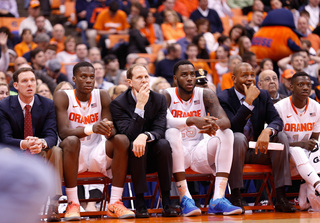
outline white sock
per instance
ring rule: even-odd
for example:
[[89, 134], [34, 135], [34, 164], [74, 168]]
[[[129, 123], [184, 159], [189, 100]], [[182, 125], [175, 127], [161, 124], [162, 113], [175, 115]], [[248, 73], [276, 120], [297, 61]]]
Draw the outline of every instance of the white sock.
[[123, 188], [114, 186], [112, 186], [111, 189], [110, 204], [114, 204], [116, 201], [121, 200], [123, 191]]
[[71, 202], [75, 204], [80, 204], [78, 197], [77, 190], [77, 185], [76, 187], [70, 188], [65, 188], [67, 197], [68, 204], [69, 203]]
[[187, 182], [186, 180], [184, 180], [176, 182], [176, 185], [179, 193], [180, 201], [182, 200], [183, 196], [187, 196], [188, 198], [192, 199], [192, 197], [188, 189]]
[[215, 180], [215, 186], [214, 191], [213, 200], [220, 198], [222, 198], [224, 196], [227, 184], [228, 178], [224, 177], [216, 177]]

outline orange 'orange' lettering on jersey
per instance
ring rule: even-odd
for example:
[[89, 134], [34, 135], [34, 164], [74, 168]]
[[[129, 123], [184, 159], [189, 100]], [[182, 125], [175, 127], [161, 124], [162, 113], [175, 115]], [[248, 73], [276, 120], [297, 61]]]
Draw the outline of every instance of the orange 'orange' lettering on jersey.
[[172, 113], [173, 117], [177, 118], [178, 116], [178, 118], [187, 117], [201, 117], [201, 111], [200, 109], [198, 110], [187, 112], [186, 112], [179, 110], [174, 109], [170, 112]]
[[312, 131], [314, 127], [315, 123], [315, 122], [311, 123], [286, 123], [284, 127], [284, 131], [300, 132], [307, 131]]
[[96, 123], [94, 122], [98, 121], [98, 113], [91, 114], [86, 116], [82, 116], [79, 114], [77, 114], [73, 112], [71, 112], [69, 116], [69, 120], [72, 121], [83, 124], [87, 124]]

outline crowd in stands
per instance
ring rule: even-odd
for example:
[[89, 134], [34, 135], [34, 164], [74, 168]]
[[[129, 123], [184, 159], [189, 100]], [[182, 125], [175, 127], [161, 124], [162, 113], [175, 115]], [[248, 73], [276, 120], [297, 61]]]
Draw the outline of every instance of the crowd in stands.
[[[292, 84], [291, 80], [295, 73], [307, 72], [312, 85], [309, 97], [320, 103], [320, 0], [289, 1], [281, 0], [156, 0], [59, 0], [62, 6], [68, 2], [72, 4], [71, 14], [62, 21], [57, 22], [50, 13], [50, 4], [37, 0], [25, 0], [26, 17], [19, 22], [19, 26], [12, 30], [12, 24], [5, 24], [11, 18], [19, 18], [17, 2], [13, 0], [2, 0], [0, 6], [0, 100], [18, 93], [13, 74], [21, 68], [32, 67], [36, 78], [36, 93], [52, 101], [57, 90], [75, 89], [74, 66], [80, 62], [89, 62], [94, 66], [95, 89], [107, 90], [112, 101], [128, 89], [127, 70], [134, 64], [143, 64], [150, 75], [150, 90], [161, 93], [167, 88], [179, 86], [174, 76], [174, 67], [180, 60], [189, 60], [196, 70], [205, 70], [207, 87], [217, 94], [224, 94], [233, 87], [237, 87], [235, 72], [240, 63], [248, 63], [254, 72], [256, 88], [267, 90], [273, 103], [292, 95]], [[58, 11], [59, 16], [65, 15], [65, 7], [60, 7]], [[283, 211], [293, 211], [289, 207]], [[70, 25], [70, 20], [77, 21]], [[243, 207], [240, 201], [237, 206]], [[231, 189], [238, 189], [237, 185]]]

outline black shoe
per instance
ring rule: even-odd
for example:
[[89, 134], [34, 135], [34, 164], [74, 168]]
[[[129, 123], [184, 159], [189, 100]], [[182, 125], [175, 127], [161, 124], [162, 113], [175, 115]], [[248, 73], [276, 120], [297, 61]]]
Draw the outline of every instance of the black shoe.
[[235, 206], [240, 207], [242, 210], [242, 214], [246, 213], [245, 212], [244, 206], [246, 206], [244, 201], [243, 201], [241, 197], [239, 198], [233, 198], [231, 195], [230, 200], [231, 204]]
[[141, 207], [143, 208], [137, 208], [135, 212], [135, 217], [138, 218], [149, 218], [149, 214], [147, 208], [145, 207]]
[[50, 204], [48, 209], [47, 216], [47, 222], [59, 222], [61, 221], [58, 211], [58, 206], [56, 205]]
[[292, 206], [289, 202], [285, 197], [281, 197], [281, 198], [276, 200], [275, 206], [275, 210], [281, 212], [292, 213], [296, 211], [296, 208]]
[[165, 217], [177, 217], [178, 215], [177, 211], [172, 207], [169, 205], [164, 205], [162, 212], [162, 216]]

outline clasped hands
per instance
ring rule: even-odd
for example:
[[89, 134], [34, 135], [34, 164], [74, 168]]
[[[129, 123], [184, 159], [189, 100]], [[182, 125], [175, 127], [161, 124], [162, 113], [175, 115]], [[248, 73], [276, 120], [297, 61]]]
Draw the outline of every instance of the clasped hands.
[[43, 145], [42, 140], [37, 137], [31, 136], [29, 136], [25, 138], [27, 139], [22, 140], [21, 147], [24, 150], [29, 150], [31, 154], [36, 154], [40, 153], [43, 147]]
[[93, 132], [99, 134], [107, 136], [108, 139], [112, 134], [112, 133], [114, 126], [112, 121], [110, 121], [106, 118], [103, 119], [103, 120], [93, 125], [93, 129], [92, 127]]

